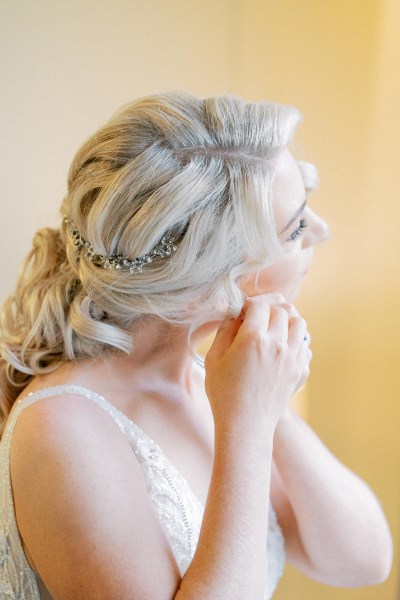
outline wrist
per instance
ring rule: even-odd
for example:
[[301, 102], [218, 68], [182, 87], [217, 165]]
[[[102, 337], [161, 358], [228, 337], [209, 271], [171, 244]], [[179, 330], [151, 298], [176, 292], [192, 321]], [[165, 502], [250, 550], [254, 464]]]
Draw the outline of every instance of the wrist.
[[232, 424], [223, 423], [219, 424], [215, 423], [215, 442], [224, 444], [224, 446], [233, 444], [236, 448], [242, 446], [247, 447], [272, 448], [276, 428], [276, 424], [269, 421], [265, 423], [249, 424], [241, 422]]
[[283, 431], [290, 430], [296, 423], [296, 418], [297, 414], [291, 407], [287, 407], [278, 422], [276, 428], [275, 432], [275, 436], [285, 432]]
[[282, 423], [289, 422], [294, 420], [295, 411], [289, 406], [288, 405], [282, 414], [278, 422], [278, 424], [282, 422]]

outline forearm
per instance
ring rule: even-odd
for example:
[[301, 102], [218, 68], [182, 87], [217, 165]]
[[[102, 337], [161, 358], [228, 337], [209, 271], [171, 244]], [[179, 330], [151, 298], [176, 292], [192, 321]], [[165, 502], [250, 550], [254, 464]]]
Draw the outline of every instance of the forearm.
[[377, 582], [385, 577], [391, 563], [391, 538], [387, 523], [377, 499], [368, 486], [334, 457], [307, 424], [292, 411], [287, 411], [276, 427], [274, 442], [274, 458], [296, 519], [300, 539], [309, 563], [310, 574], [327, 583], [338, 585], [359, 585], [365, 576], [365, 584]]
[[193, 559], [181, 583], [180, 590], [175, 596], [175, 600], [258, 600], [263, 600], [265, 593], [267, 562], [267, 546], [268, 512], [273, 431], [270, 436], [262, 441], [233, 438], [216, 439], [213, 472], [198, 545]]

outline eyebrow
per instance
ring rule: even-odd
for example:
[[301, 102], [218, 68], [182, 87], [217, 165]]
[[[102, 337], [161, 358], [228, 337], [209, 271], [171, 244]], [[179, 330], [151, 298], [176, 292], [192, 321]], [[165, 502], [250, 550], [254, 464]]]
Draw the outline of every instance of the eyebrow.
[[289, 229], [291, 225], [295, 222], [303, 211], [306, 206], [307, 202], [306, 199], [304, 202], [299, 208], [290, 220], [286, 226], [280, 233], [283, 233]]

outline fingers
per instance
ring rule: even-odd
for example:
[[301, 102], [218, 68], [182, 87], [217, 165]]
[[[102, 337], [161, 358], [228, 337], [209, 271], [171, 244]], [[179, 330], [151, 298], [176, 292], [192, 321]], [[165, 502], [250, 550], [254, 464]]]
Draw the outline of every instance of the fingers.
[[259, 335], [267, 334], [276, 346], [277, 352], [289, 345], [296, 354], [305, 346], [309, 346], [309, 336], [306, 323], [300, 316], [294, 305], [287, 303], [281, 294], [265, 294], [249, 298], [245, 302], [241, 314], [236, 318], [229, 318], [224, 321], [219, 328], [209, 353], [216, 358], [222, 356], [232, 344], [239, 332], [243, 334]]
[[[288, 375], [291, 371], [297, 381], [294, 392], [307, 382], [310, 371], [309, 366], [312, 356], [309, 346], [311, 341], [306, 322], [300, 315], [295, 306], [284, 301], [280, 295], [268, 295], [254, 297], [245, 304], [244, 311], [244, 320], [240, 332], [248, 327], [251, 333], [257, 332], [257, 338], [265, 331], [264, 341], [269, 340], [267, 347], [274, 353], [269, 355], [279, 361], [282, 357], [285, 362], [289, 356], [291, 361], [286, 363], [285, 371]], [[271, 365], [271, 359], [268, 359], [268, 364]]]
[[264, 331], [268, 330], [269, 326], [271, 309], [270, 305], [265, 298], [257, 297], [257, 300], [246, 301], [241, 314], [243, 319], [242, 331]]
[[285, 304], [285, 299], [281, 294], [275, 293], [269, 293], [247, 298], [242, 309], [243, 325], [244, 330], [249, 329], [257, 331], [265, 331], [269, 328], [271, 311], [272, 307], [280, 306]]
[[240, 328], [243, 332], [249, 331], [256, 332], [267, 331], [269, 326], [270, 305], [273, 300], [277, 302], [284, 302], [284, 297], [278, 294], [269, 294], [246, 300], [241, 313], [237, 318], [228, 318], [220, 325], [213, 343], [206, 357], [206, 363], [208, 358], [208, 363], [211, 357], [219, 358], [227, 351], [234, 341]]
[[226, 318], [221, 324], [218, 330], [212, 345], [207, 355], [211, 354], [218, 358], [224, 354], [234, 340], [240, 327], [242, 322], [242, 318], [240, 316], [236, 318]]
[[303, 344], [297, 356], [298, 362], [303, 365], [303, 368], [301, 376], [296, 386], [295, 391], [296, 392], [305, 384], [310, 374], [310, 364], [312, 357], [312, 352], [306, 344]]
[[284, 348], [288, 343], [289, 321], [289, 315], [287, 311], [281, 306], [277, 307], [271, 307], [271, 309], [269, 332], [273, 336], [276, 341], [278, 348]]
[[290, 317], [300, 317], [300, 314], [295, 306], [295, 305], [285, 302], [280, 305], [288, 312], [288, 313]]
[[243, 331], [248, 330], [269, 332], [279, 345], [293, 344], [299, 347], [301, 341], [303, 344], [305, 336], [309, 340], [306, 323], [302, 318], [294, 305], [286, 302], [284, 297], [280, 294], [266, 294], [248, 298], [245, 303], [242, 312], [244, 319], [242, 327]]
[[300, 317], [289, 317], [289, 324], [288, 343], [299, 350], [300, 350], [304, 347], [308, 347], [310, 343], [310, 336], [307, 329], [307, 325], [304, 319]]

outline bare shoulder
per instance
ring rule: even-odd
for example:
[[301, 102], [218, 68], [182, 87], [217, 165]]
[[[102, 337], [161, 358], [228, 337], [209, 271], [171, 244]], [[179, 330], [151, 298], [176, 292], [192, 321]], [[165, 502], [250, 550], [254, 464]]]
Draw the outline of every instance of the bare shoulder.
[[18, 527], [31, 558], [52, 595], [57, 599], [114, 598], [134, 600], [156, 597], [165, 600], [173, 599], [180, 582], [179, 570], [164, 532], [149, 499], [140, 465], [126, 439], [113, 419], [100, 407], [90, 400], [78, 396], [66, 395], [39, 400], [23, 410], [18, 419], [12, 440], [11, 455], [11, 472]]

